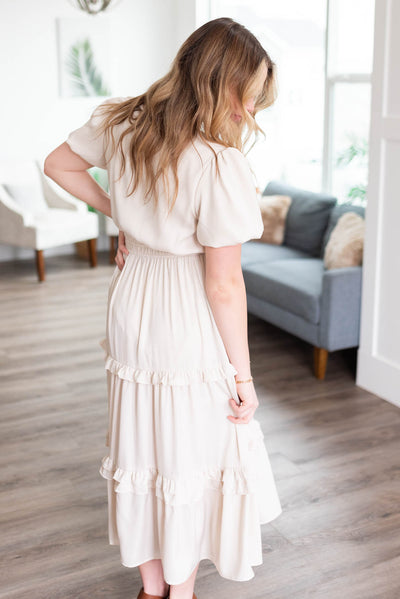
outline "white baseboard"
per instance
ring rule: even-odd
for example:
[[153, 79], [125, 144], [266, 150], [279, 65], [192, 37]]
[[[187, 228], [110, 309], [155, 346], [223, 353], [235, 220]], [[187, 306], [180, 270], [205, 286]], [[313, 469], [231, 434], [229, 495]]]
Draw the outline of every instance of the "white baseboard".
[[357, 356], [357, 368], [356, 385], [366, 390], [399, 407], [400, 407], [400, 365], [388, 362], [381, 357], [368, 355], [359, 348]]

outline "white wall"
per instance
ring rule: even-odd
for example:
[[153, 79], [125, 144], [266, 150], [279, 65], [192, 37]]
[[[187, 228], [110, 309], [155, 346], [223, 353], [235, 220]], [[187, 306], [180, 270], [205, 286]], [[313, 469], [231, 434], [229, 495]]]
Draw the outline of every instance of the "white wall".
[[[56, 17], [76, 17], [92, 19], [106, 17], [110, 22], [110, 48], [112, 60], [111, 87], [113, 96], [135, 95], [143, 92], [154, 81], [167, 72], [181, 42], [194, 28], [194, 1], [172, 0], [120, 0], [103, 15], [88, 16], [74, 8], [68, 0], [41, 0], [37, 3], [30, 0], [0, 0], [1, 17], [0, 22], [0, 82], [1, 89], [0, 104], [0, 175], [15, 170], [14, 165], [33, 158], [43, 159], [49, 152], [65, 140], [68, 133], [85, 122], [93, 108], [103, 100], [99, 98], [65, 98], [59, 97]], [[0, 260], [32, 257], [32, 251], [0, 245]], [[72, 247], [65, 246], [45, 253], [48, 255], [73, 251]], [[23, 167], [20, 178], [24, 178]]]
[[400, 3], [389, 0], [377, 0], [375, 12], [375, 37], [371, 116], [368, 198], [363, 276], [363, 292], [360, 347], [358, 353], [357, 384], [362, 387], [400, 406], [400, 262], [399, 239], [400, 215], [399, 187], [400, 143], [400, 79], [398, 75], [398, 67], [400, 56]]
[[[209, 9], [208, 4], [208, 0], [175, 0], [176, 28], [176, 51], [189, 35], [203, 22], [208, 20]], [[203, 5], [205, 1], [207, 5]]]

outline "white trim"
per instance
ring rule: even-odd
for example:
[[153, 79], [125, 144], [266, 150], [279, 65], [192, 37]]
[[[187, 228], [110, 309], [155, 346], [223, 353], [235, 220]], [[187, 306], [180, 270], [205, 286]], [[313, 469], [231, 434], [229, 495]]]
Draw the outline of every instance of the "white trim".
[[364, 265], [363, 269], [360, 342], [360, 355], [364, 353], [374, 354], [376, 350], [376, 334], [375, 325], [377, 321], [379, 301], [378, 295], [379, 289], [375, 282], [379, 280], [380, 251], [381, 239], [379, 224], [382, 206], [375, 198], [382, 198], [382, 187], [383, 183], [380, 177], [383, 167], [383, 155], [381, 144], [376, 141], [381, 139], [381, 122], [379, 118], [383, 104], [383, 98], [384, 76], [382, 66], [386, 62], [385, 57], [384, 46], [381, 42], [377, 47], [376, 41], [384, 39], [385, 23], [385, 3], [377, 3], [375, 19], [375, 38], [374, 61], [372, 79], [371, 112], [371, 118], [369, 140], [369, 154], [367, 200], [365, 228], [365, 237], [363, 261]]
[[365, 73], [337, 73], [327, 77], [328, 81], [332, 83], [371, 83], [371, 74]]
[[357, 355], [357, 374], [356, 385], [399, 407], [400, 407], [400, 373], [399, 367], [379, 356], [373, 356], [366, 353], [359, 349]]
[[[399, 17], [399, 13], [394, 13], [394, 4], [389, 0], [380, 0], [375, 3], [374, 63], [372, 78], [371, 121], [369, 143], [370, 148], [369, 159], [368, 201], [366, 211], [366, 225], [364, 250], [363, 289], [361, 311], [361, 329], [356, 380], [357, 385], [400, 407], [400, 361], [391, 359], [393, 352], [388, 351], [389, 357], [382, 356], [382, 348], [387, 347], [387, 335], [398, 336], [398, 328], [397, 308], [387, 302], [388, 288], [390, 283], [390, 294], [395, 298], [400, 295], [399, 277], [396, 271], [397, 257], [385, 251], [385, 236], [396, 234], [395, 224], [388, 220], [393, 211], [393, 195], [397, 192], [392, 178], [391, 186], [388, 190], [387, 169], [391, 163], [391, 152], [395, 151], [396, 143], [400, 145], [400, 113], [387, 116], [387, 111], [391, 82], [397, 67], [390, 59], [390, 37], [395, 34], [399, 23], [394, 23], [394, 16]], [[390, 317], [394, 323], [391, 332], [385, 331], [386, 339], [379, 339], [381, 323]]]
[[382, 118], [381, 129], [381, 135], [387, 140], [394, 140], [398, 141], [400, 138], [400, 121], [399, 117], [388, 117]]
[[332, 166], [333, 144], [333, 128], [334, 124], [333, 120], [334, 108], [334, 85], [330, 84], [329, 80], [325, 80], [325, 96], [324, 119], [324, 136], [323, 147], [322, 170], [322, 190], [330, 194], [332, 187]]
[[331, 89], [328, 85], [328, 59], [329, 37], [329, 20], [330, 0], [326, 0], [326, 16], [325, 39], [325, 52], [324, 75], [324, 79], [325, 83], [324, 88], [324, 105], [323, 128], [323, 143], [322, 162], [321, 185], [322, 191], [328, 192], [331, 186], [331, 180], [329, 167], [331, 150], [332, 146], [331, 139], [332, 124], [331, 120], [332, 116], [331, 104], [332, 100], [331, 93]]

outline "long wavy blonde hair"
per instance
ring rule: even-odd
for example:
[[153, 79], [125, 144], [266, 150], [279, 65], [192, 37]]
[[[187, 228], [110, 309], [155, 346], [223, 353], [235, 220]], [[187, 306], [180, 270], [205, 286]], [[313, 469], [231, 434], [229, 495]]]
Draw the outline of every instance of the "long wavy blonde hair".
[[[184, 149], [194, 138], [199, 137], [206, 143], [216, 142], [227, 147], [235, 147], [241, 151], [254, 133], [256, 142], [260, 132], [265, 135], [254, 119], [255, 114], [273, 104], [276, 98], [276, 66], [255, 36], [242, 25], [229, 18], [218, 18], [206, 23], [193, 32], [180, 48], [169, 72], [151, 85], [145, 93], [118, 103], [105, 104], [99, 107], [104, 118], [99, 129], [106, 134], [107, 143], [112, 142], [112, 156], [116, 150], [121, 152], [121, 178], [126, 168], [126, 157], [121, 149], [124, 136], [129, 136], [129, 157], [132, 174], [129, 185], [133, 185], [127, 195], [133, 194], [144, 176], [146, 186], [145, 199], [153, 197], [157, 204], [157, 181], [161, 176], [169, 199], [168, 169], [172, 169], [175, 188], [172, 203], [168, 200], [170, 212], [175, 204], [179, 183], [177, 173], [178, 159]], [[262, 92], [256, 100], [252, 116], [244, 107], [255, 76], [264, 60], [268, 70]], [[232, 91], [239, 100], [241, 111], [234, 111], [243, 116], [239, 123], [232, 120]], [[127, 121], [127, 125], [118, 139], [117, 149], [112, 131], [113, 127]], [[158, 157], [156, 169], [153, 159], [157, 153]], [[243, 141], [244, 130], [246, 135]]]

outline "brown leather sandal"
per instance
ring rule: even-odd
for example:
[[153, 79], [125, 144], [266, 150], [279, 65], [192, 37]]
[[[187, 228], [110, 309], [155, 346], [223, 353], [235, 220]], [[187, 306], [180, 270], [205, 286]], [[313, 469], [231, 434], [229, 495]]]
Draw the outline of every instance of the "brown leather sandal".
[[[169, 599], [169, 591], [168, 594], [165, 598], [163, 597], [158, 596], [150, 595], [144, 592], [144, 588], [142, 587], [137, 598], [138, 599]], [[196, 595], [193, 592], [193, 599], [197, 599]]]
[[139, 593], [137, 599], [168, 599], [169, 595], [169, 591], [166, 597], [157, 596], [153, 595], [150, 595], [144, 592], [144, 588], [142, 586]]

